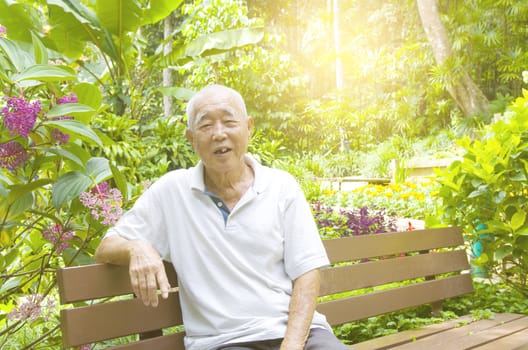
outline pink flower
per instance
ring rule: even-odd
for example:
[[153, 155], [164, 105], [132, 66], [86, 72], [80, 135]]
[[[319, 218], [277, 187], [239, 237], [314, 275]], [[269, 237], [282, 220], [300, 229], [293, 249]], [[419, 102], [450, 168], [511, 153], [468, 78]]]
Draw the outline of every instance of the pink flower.
[[30, 155], [26, 150], [19, 142], [15, 141], [10, 141], [6, 143], [0, 144], [0, 168], [6, 168], [11, 171], [13, 171], [20, 166], [28, 159]]
[[70, 245], [69, 241], [74, 237], [74, 233], [70, 230], [66, 231], [63, 231], [63, 227], [59, 224], [55, 223], [48, 228], [48, 230], [42, 232], [42, 236], [49, 241], [55, 246], [55, 250], [57, 254], [61, 254], [63, 250], [69, 247]]
[[22, 321], [29, 320], [33, 321], [39, 318], [43, 318], [46, 322], [54, 310], [55, 306], [55, 302], [51, 299], [45, 300], [41, 294], [31, 294], [23, 299], [19, 306], [12, 310], [7, 316], [8, 319]]
[[27, 102], [23, 97], [7, 97], [7, 105], [1, 110], [4, 118], [4, 124], [11, 132], [11, 136], [20, 135], [27, 138], [35, 123], [37, 118], [41, 111], [41, 104], [40, 99], [31, 103]]
[[6, 27], [0, 24], [0, 39], [3, 38], [5, 38], [7, 36], [7, 32]]
[[95, 186], [88, 192], [81, 193], [79, 197], [82, 204], [91, 210], [92, 217], [96, 220], [102, 219], [101, 224], [106, 225], [112, 225], [116, 223], [122, 215], [122, 196], [119, 190], [115, 188], [109, 189], [107, 181]]

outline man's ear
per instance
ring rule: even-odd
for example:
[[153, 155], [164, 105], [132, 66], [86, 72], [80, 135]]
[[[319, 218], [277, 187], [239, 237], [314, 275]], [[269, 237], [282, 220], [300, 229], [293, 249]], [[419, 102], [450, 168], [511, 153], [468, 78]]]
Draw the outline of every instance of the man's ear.
[[247, 120], [248, 126], [249, 136], [251, 137], [253, 130], [254, 125], [254, 121], [252, 117], [250, 116], [249, 115]]
[[193, 144], [193, 134], [192, 132], [188, 127], [185, 132], [185, 136], [188, 141], [192, 146]]

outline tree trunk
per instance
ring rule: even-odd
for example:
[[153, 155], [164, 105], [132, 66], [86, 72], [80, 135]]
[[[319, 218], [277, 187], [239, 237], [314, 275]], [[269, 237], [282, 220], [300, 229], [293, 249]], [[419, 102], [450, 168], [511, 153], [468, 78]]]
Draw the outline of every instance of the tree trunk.
[[[444, 65], [447, 60], [453, 56], [450, 43], [445, 26], [441, 20], [437, 0], [417, 0], [418, 9], [426, 35], [432, 47], [435, 59], [438, 65]], [[488, 100], [466, 71], [463, 71], [452, 85], [446, 87], [448, 91], [466, 117], [470, 118], [476, 115], [481, 115], [489, 113], [488, 104]]]
[[341, 52], [341, 46], [340, 23], [339, 19], [340, 15], [339, 4], [339, 0], [333, 0], [333, 8], [334, 40], [334, 44], [336, 59], [335, 57], [336, 88], [338, 92], [342, 92], [344, 87], [343, 78], [343, 70]]
[[[164, 111], [164, 116], [170, 116], [174, 114], [174, 106], [173, 97], [171, 96], [164, 95], [163, 99]], [[164, 19], [164, 39], [166, 40], [172, 33], [174, 29], [174, 18], [172, 14]], [[164, 68], [162, 73], [163, 75], [163, 87], [172, 87], [174, 84], [174, 78], [172, 69], [168, 68]], [[172, 40], [168, 40], [164, 47], [164, 54], [167, 55], [172, 51]]]

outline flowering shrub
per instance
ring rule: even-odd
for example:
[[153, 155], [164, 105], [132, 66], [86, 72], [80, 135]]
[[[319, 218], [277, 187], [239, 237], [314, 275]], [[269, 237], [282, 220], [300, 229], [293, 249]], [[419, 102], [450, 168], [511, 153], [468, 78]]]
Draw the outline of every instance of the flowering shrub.
[[57, 223], [54, 223], [46, 230], [42, 232], [42, 236], [53, 244], [55, 252], [58, 254], [62, 253], [62, 251], [70, 246], [69, 242], [74, 236], [73, 231], [69, 230], [65, 231], [61, 225]]
[[41, 103], [39, 100], [32, 102], [28, 102], [22, 96], [18, 97], [14, 97], [6, 96], [7, 104], [2, 110], [2, 114], [5, 127], [10, 130], [10, 136], [16, 136], [17, 134], [25, 138], [29, 137], [29, 133], [34, 127], [37, 117], [41, 112]]
[[7, 316], [8, 320], [19, 321], [27, 321], [25, 320], [35, 321], [40, 318], [47, 322], [50, 317], [55, 310], [55, 301], [51, 298], [46, 298], [40, 294], [33, 294], [26, 297], [22, 297], [19, 306], [13, 309]]
[[[96, 104], [89, 105], [81, 103], [100, 99], [91, 97], [100, 93], [96, 87], [86, 83], [77, 83], [75, 70], [62, 64], [48, 64], [43, 45], [37, 39], [32, 48], [41, 52], [28, 52], [7, 38], [5, 28], [0, 26], [0, 110], [0, 272], [0, 349], [35, 348], [36, 344], [43, 347], [57, 346], [59, 339], [55, 284], [55, 270], [60, 266], [81, 264], [93, 261], [91, 256], [106, 226], [114, 223], [121, 214], [123, 202], [121, 192], [127, 193], [127, 185], [118, 170], [107, 159], [89, 156], [88, 148], [102, 147], [102, 141], [89, 125], [90, 119], [100, 106]], [[108, 180], [113, 179], [119, 188], [110, 188]], [[41, 57], [42, 62], [35, 62], [35, 57]]]
[[357, 208], [366, 207], [373, 208], [379, 210], [383, 209], [390, 215], [400, 217], [405, 217], [423, 220], [430, 216], [435, 216], [440, 200], [438, 196], [438, 183], [431, 181], [416, 183], [409, 182], [384, 185], [370, 184], [353, 190], [349, 192], [337, 192], [327, 191], [325, 196], [321, 199], [325, 204], [343, 207]]
[[319, 202], [312, 204], [312, 211], [322, 238], [326, 239], [344, 237], [358, 235], [363, 235], [387, 232], [396, 231], [396, 218], [390, 216], [383, 210], [375, 210], [364, 207], [357, 209], [335, 209], [331, 207], [323, 205]]

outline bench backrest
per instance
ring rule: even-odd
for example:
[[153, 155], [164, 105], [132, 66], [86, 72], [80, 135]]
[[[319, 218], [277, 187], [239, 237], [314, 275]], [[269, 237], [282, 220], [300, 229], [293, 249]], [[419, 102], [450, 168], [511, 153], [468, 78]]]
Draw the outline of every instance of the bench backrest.
[[[323, 242], [333, 266], [321, 270], [321, 300], [318, 304], [318, 311], [325, 314], [330, 324], [336, 325], [423, 304], [436, 303], [444, 299], [468, 293], [473, 291], [468, 263], [460, 228], [440, 228], [334, 239]], [[61, 304], [73, 304], [73, 308], [66, 307], [61, 310], [61, 324], [64, 348], [140, 334], [140, 340], [111, 348], [123, 350], [158, 349], [184, 350], [183, 341], [184, 332], [170, 327], [182, 325], [181, 311], [177, 292], [171, 294], [167, 300], [160, 299], [158, 308], [145, 307], [140, 300], [132, 297], [127, 267], [99, 264], [64, 268], [58, 271], [58, 280]], [[171, 286], [177, 286], [176, 275], [171, 265], [166, 264]], [[162, 329], [171, 328], [167, 335], [160, 337]], [[395, 286], [400, 281], [410, 281], [405, 286]]]

